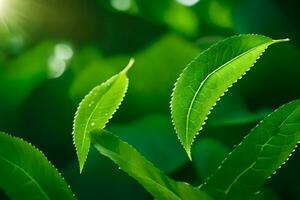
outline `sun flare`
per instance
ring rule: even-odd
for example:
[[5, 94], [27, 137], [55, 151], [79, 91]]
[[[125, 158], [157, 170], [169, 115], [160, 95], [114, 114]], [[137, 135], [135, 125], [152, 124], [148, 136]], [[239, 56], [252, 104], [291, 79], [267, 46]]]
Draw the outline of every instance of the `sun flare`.
[[7, 1], [5, 0], [0, 0], [0, 18], [2, 19], [5, 15], [6, 11]]
[[0, 28], [7, 28], [7, 16], [8, 4], [8, 0], [0, 0]]

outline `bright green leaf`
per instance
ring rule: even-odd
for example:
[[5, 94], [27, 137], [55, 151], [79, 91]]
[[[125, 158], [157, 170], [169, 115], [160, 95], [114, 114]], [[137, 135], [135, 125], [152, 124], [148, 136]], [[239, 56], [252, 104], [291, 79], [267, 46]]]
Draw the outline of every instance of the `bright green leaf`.
[[223, 162], [217, 171], [201, 188], [209, 193], [219, 200], [225, 199], [227, 200], [252, 199], [254, 194], [265, 181], [269, 177], [283, 164], [289, 157], [297, 145], [300, 139], [300, 100], [297, 100], [283, 106], [264, 119], [258, 126], [253, 129], [250, 133], [243, 141]]
[[171, 102], [172, 116], [177, 134], [187, 153], [191, 158], [191, 146], [195, 137], [204, 124], [208, 114], [222, 95], [227, 91], [229, 87], [245, 74], [270, 44], [288, 40], [273, 40], [267, 37], [259, 35], [240, 35], [221, 41], [202, 53], [186, 67], [176, 83]]
[[150, 162], [142, 156], [131, 146], [105, 130], [95, 131], [91, 132], [91, 140], [95, 147], [100, 153], [109, 158], [119, 166], [123, 170], [138, 181], [150, 193], [158, 200], [204, 200], [211, 199], [207, 194], [193, 187], [188, 185], [187, 183], [177, 182], [171, 179], [158, 169]]
[[62, 199], [68, 200], [69, 199], [75, 199], [70, 189], [58, 172], [42, 153], [30, 144], [18, 138], [0, 132], [0, 186], [11, 199], [23, 200], [24, 199], [39, 200]]
[[133, 60], [131, 60], [127, 67], [122, 71], [105, 82], [91, 90], [91, 92], [83, 99], [78, 108], [75, 116], [73, 128], [74, 143], [75, 145], [80, 167], [80, 172], [82, 172], [90, 147], [90, 143], [89, 132], [95, 129], [103, 129], [109, 120], [117, 109], [121, 103], [127, 90], [128, 86], [128, 79], [126, 74], [129, 69], [133, 64]]

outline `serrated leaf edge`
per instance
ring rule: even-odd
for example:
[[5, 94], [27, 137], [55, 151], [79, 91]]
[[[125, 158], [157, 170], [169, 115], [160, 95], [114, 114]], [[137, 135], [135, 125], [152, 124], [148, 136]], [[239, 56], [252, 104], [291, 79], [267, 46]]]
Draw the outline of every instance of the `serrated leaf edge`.
[[[86, 95], [84, 97], [79, 104], [75, 113], [75, 115], [73, 119], [73, 129], [72, 133], [73, 139], [73, 145], [75, 146], [76, 152], [78, 158], [79, 164], [79, 169], [80, 173], [82, 173], [84, 165], [88, 157], [89, 149], [84, 159], [84, 162], [82, 166], [81, 166], [78, 154], [77, 153], [79, 152], [77, 147], [75, 143], [75, 123], [79, 110], [79, 109], [82, 105], [82, 104], [88, 96], [89, 96], [94, 92], [96, 88], [100, 87], [105, 84], [107, 84], [108, 81], [118, 77], [120, 75], [124, 74], [127, 81], [126, 87], [124, 91], [124, 93], [119, 104], [117, 106], [113, 113], [112, 113], [110, 117], [104, 125], [103, 128], [104, 129], [109, 122], [110, 120], [119, 108], [123, 101], [125, 97], [128, 90], [129, 80], [127, 76], [128, 71], [131, 69], [135, 62], [135, 59], [133, 58], [132, 57], [129, 61], [129, 62], [125, 68], [119, 73], [113, 76], [104, 82], [97, 86], [96, 86]], [[84, 138], [84, 140], [86, 136], [86, 132]]]
[[[193, 186], [188, 183], [174, 180], [168, 176], [161, 170], [158, 168], [151, 162], [147, 159], [134, 147], [130, 144], [125, 141], [122, 140], [117, 136], [108, 131], [106, 132], [108, 132], [113, 136], [120, 140], [122, 142], [129, 146], [129, 147], [143, 159], [148, 162], [149, 165], [160, 173], [167, 178], [172, 182], [175, 183], [188, 185], [190, 187], [196, 192], [198, 189], [198, 188]], [[178, 198], [178, 200], [182, 200], [182, 198], [175, 193], [174, 192], [174, 191], [162, 185], [151, 179], [147, 177], [143, 176], [144, 179], [145, 177], [148, 181], [149, 180], [163, 189], [168, 191]], [[118, 164], [118, 163], [111, 159], [117, 166], [127, 174], [138, 182], [142, 185], [144, 184], [132, 176], [125, 170], [120, 166]], [[146, 187], [145, 189], [150, 193], [151, 193]], [[98, 150], [94, 144], [94, 147]], [[123, 159], [121, 156], [120, 158], [123, 160]], [[132, 163], [130, 164], [134, 164], [136, 163]], [[134, 168], [136, 167], [131, 167]]]
[[[221, 163], [215, 172], [205, 180], [205, 182], [199, 186], [197, 187], [200, 189], [205, 185], [206, 185], [209, 180], [213, 177], [214, 177], [217, 172], [221, 169], [223, 165], [228, 159], [235, 150], [245, 142], [245, 138], [246, 139], [250, 136], [251, 132], [263, 123], [264, 123], [264, 121], [272, 115], [276, 113], [282, 108], [291, 104], [295, 102], [296, 101], [292, 101], [279, 107], [272, 112], [270, 113], [262, 120], [255, 126], [250, 130], [249, 134], [246, 135], [242, 140], [226, 157]], [[299, 143], [300, 145], [300, 139], [290, 154], [284, 162], [279, 166], [278, 167], [267, 179], [269, 179], [273, 176], [271, 175], [275, 175], [277, 172], [282, 166], [286, 164], [286, 163], [290, 158], [295, 151], [298, 146]]]
[[[176, 129], [175, 123], [173, 117], [173, 111], [172, 106], [173, 102], [174, 94], [178, 81], [182, 76], [189, 66], [197, 60], [199, 56], [200, 56], [208, 51], [221, 43], [225, 42], [228, 40], [239, 37], [244, 36], [261, 36], [267, 38], [271, 40], [269, 44], [255, 61], [252, 66], [249, 67], [242, 76], [237, 79], [231, 86], [229, 86], [212, 107], [208, 113], [207, 113], [206, 117], [199, 130], [195, 135], [192, 140], [192, 141], [190, 145], [191, 147], [195, 139], [199, 134], [203, 128], [209, 116], [214, 108], [220, 100], [225, 94], [238, 80], [242, 79], [244, 75], [246, 75], [247, 72], [251, 70], [251, 69], [257, 62], [266, 50], [268, 49], [269, 45], [279, 42], [289, 41], [289, 39], [275, 40], [265, 36], [257, 34], [242, 34], [234, 36], [233, 36], [226, 39], [220, 41], [214, 44], [207, 49], [202, 52], [197, 56], [184, 68], [182, 72], [176, 80], [176, 81], [172, 90], [170, 105], [172, 122], [174, 128], [176, 133], [178, 133]], [[185, 149], [188, 156], [192, 162], [191, 149], [187, 149], [180, 138], [179, 134], [176, 134], [180, 142]], [[256, 48], [258, 47], [256, 47], [251, 49], [251, 50]], [[263, 44], [264, 45], [268, 43]]]
[[[23, 138], [17, 137], [10, 134], [4, 132], [0, 132], [0, 134], [4, 134], [13, 140], [15, 140], [19, 141], [24, 144], [29, 146], [30, 147], [34, 150], [41, 154], [48, 163], [50, 168], [51, 167], [58, 175], [60, 179], [61, 178], [67, 186], [70, 191], [75, 199], [76, 199], [76, 197], [74, 193], [72, 191], [70, 186], [66, 181], [62, 175], [52, 163], [52, 162], [48, 160], [44, 153], [39, 149], [36, 147], [30, 142], [25, 141]], [[36, 184], [42, 189], [42, 188], [39, 184], [34, 178], [29, 175], [33, 181], [34, 179]], [[43, 191], [46, 195], [48, 199], [50, 199], [47, 194]], [[25, 170], [22, 171], [26, 172]], [[2, 157], [1, 154], [0, 156]], [[22, 169], [21, 166], [20, 168]], [[28, 176], [28, 173], [27, 174]]]

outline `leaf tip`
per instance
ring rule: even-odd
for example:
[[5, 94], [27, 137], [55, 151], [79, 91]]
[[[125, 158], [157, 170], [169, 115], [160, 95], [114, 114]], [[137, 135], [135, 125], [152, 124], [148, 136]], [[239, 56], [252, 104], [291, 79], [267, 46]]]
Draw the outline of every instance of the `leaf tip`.
[[187, 155], [190, 161], [192, 161], [191, 150], [190, 146], [185, 146], [187, 147], [184, 147]]
[[80, 174], [82, 174], [84, 166], [85, 165], [80, 163], [79, 170]]
[[81, 175], [82, 173], [85, 165], [86, 159], [85, 157], [85, 159], [81, 157], [78, 157], [79, 161], [78, 159], [79, 163], [79, 171]]
[[191, 162], [192, 160], [192, 158], [190, 150], [189, 152], [187, 152], [188, 157]]
[[135, 63], [135, 59], [133, 58], [132, 57], [129, 61], [129, 62], [122, 72], [122, 73], [126, 74], [131, 68], [134, 64]]

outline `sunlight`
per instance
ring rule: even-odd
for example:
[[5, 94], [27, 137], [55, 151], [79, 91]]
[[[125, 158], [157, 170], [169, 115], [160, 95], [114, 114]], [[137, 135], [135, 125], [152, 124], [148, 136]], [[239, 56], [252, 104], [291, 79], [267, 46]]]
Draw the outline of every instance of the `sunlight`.
[[[11, 16], [10, 17], [11, 13], [11, 8], [12, 4], [11, 0], [0, 0], [0, 31], [4, 31], [6, 32], [10, 30], [10, 28], [8, 20]], [[10, 20], [10, 22], [12, 21], [14, 20]]]
[[0, 0], [0, 16], [2, 16], [5, 11], [6, 4], [6, 0]]
[[0, 20], [3, 21], [5, 17], [7, 9], [7, 0], [0, 0]]

